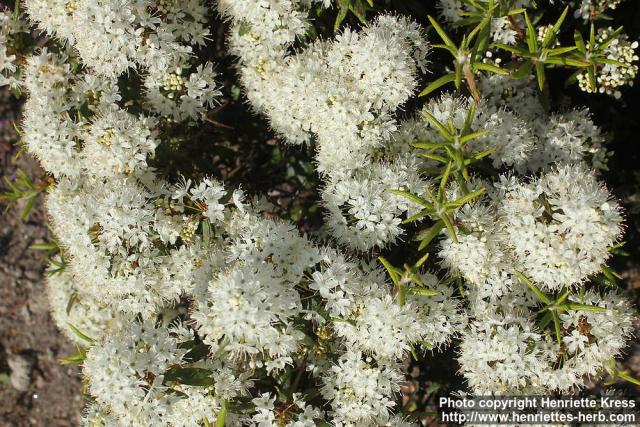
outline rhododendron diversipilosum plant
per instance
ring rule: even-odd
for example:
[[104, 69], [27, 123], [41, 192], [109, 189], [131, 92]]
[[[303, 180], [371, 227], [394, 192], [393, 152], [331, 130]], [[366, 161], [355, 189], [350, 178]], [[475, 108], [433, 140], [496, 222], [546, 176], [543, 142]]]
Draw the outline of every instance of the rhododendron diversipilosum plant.
[[[633, 306], [617, 291], [593, 285], [596, 274], [614, 275], [606, 264], [623, 233], [623, 211], [599, 177], [610, 155], [603, 135], [585, 108], [551, 112], [539, 99], [536, 85], [520, 67], [511, 75], [497, 63], [462, 67], [437, 85], [466, 80], [471, 97], [459, 92], [431, 96], [418, 111], [407, 111], [430, 68], [429, 55], [435, 44], [422, 26], [407, 17], [382, 13], [360, 29], [345, 28], [332, 38], [314, 37], [312, 15], [332, 6], [328, 0], [217, 0], [214, 7], [201, 1], [76, 1], [24, 0], [25, 17], [49, 38], [20, 62], [5, 46], [0, 52], [1, 82], [27, 92], [21, 141], [51, 175], [46, 204], [57, 243], [47, 284], [54, 319], [81, 350], [66, 361], [81, 364], [90, 400], [82, 422], [88, 426], [203, 426], [216, 425], [295, 426], [412, 426], [418, 419], [398, 403], [407, 360], [455, 341], [458, 361], [470, 392], [480, 394], [536, 394], [572, 391], [601, 373], [624, 348], [632, 330]], [[152, 164], [159, 148], [170, 143], [175, 129], [196, 129], [223, 97], [214, 62], [203, 52], [212, 34], [208, 20], [217, 12], [227, 23], [226, 41], [249, 106], [267, 120], [283, 144], [313, 146], [326, 222], [315, 238], [302, 234], [289, 222], [268, 217], [265, 202], [210, 175], [169, 180]], [[474, 36], [498, 41], [495, 49], [518, 45], [522, 36], [520, 9], [530, 2], [490, 2], [491, 19], [480, 19]], [[634, 43], [612, 43], [603, 35], [590, 45], [624, 50], [625, 64], [613, 59], [598, 64], [598, 85], [607, 93], [620, 86], [605, 73], [633, 81]], [[400, 269], [379, 254], [416, 241], [415, 253]], [[3, 14], [2, 43], [28, 30], [18, 14]], [[456, 24], [475, 2], [441, 2], [442, 17]], [[453, 43], [438, 24], [434, 25], [448, 49]], [[576, 59], [571, 65], [584, 68], [576, 79], [594, 72]], [[365, 7], [354, 1], [350, 9], [361, 18]], [[583, 20], [583, 3], [574, 16]]]

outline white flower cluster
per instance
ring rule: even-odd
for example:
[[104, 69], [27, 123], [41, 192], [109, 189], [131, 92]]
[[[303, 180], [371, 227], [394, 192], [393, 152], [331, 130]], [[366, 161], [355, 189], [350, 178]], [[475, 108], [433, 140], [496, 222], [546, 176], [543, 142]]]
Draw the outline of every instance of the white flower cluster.
[[[442, 18], [451, 24], [455, 25], [468, 18], [471, 13], [484, 13], [487, 7], [485, 2], [475, 3], [477, 2], [466, 0], [439, 0], [438, 5]], [[496, 42], [512, 45], [515, 44], [518, 33], [518, 28], [514, 26], [514, 22], [521, 23], [513, 16], [508, 16], [505, 12], [504, 16], [495, 16], [491, 21], [491, 33], [492, 39]], [[529, 0], [498, 0], [496, 5], [506, 12], [515, 9], [523, 8], [532, 5], [533, 1]]]
[[619, 99], [621, 96], [620, 88], [624, 86], [633, 86], [639, 68], [636, 63], [639, 58], [636, 50], [639, 45], [637, 41], [631, 42], [626, 34], [622, 33], [616, 35], [613, 28], [610, 27], [606, 28], [600, 28], [597, 33], [594, 49], [599, 49], [601, 45], [607, 44], [603, 49], [603, 53], [610, 62], [605, 64], [598, 68], [595, 78], [596, 88], [593, 88], [586, 70], [577, 76], [580, 89], [590, 93], [594, 92], [605, 93]]
[[[465, 332], [460, 350], [462, 371], [473, 391], [479, 394], [538, 393], [557, 390], [568, 391], [583, 384], [584, 378], [601, 372], [612, 357], [620, 354], [632, 329], [632, 312], [630, 304], [619, 295], [612, 293], [602, 296], [593, 292], [573, 295], [573, 291], [579, 288], [605, 264], [622, 231], [620, 208], [592, 170], [580, 158], [591, 152], [584, 145], [592, 143], [585, 129], [593, 129], [593, 124], [585, 126], [589, 118], [581, 112], [555, 116], [551, 121], [543, 111], [530, 101], [520, 107], [518, 117], [523, 126], [531, 126], [528, 132], [517, 131], [517, 125], [504, 128], [532, 140], [518, 156], [524, 162], [507, 164], [513, 169], [493, 183], [472, 177], [469, 188], [486, 187], [486, 196], [457, 210], [454, 220], [457, 242], [448, 234], [441, 239], [439, 254], [444, 267], [468, 284], [471, 324]], [[540, 305], [535, 293], [518, 273], [547, 295], [559, 295], [558, 335], [554, 336], [545, 328], [552, 320], [535, 318]], [[464, 118], [464, 102], [447, 96], [427, 106], [427, 110], [441, 121], [458, 127]], [[496, 147], [490, 157], [501, 152], [501, 143], [512, 143], [516, 148], [518, 139], [493, 124], [488, 143], [480, 137], [467, 143], [483, 149], [489, 144]], [[480, 83], [484, 89], [491, 82], [492, 91], [486, 90], [487, 101], [495, 102], [499, 100], [516, 111], [508, 86], [500, 83], [501, 78], [494, 77]], [[584, 131], [575, 132], [575, 123], [563, 121], [576, 116], [582, 119], [576, 122]], [[530, 179], [518, 174], [541, 171], [537, 177]], [[456, 184], [449, 191], [453, 200], [460, 190]], [[484, 121], [481, 104], [477, 118]], [[431, 141], [437, 141], [437, 132], [433, 131]], [[501, 166], [494, 156], [493, 165]]]
[[413, 188], [424, 184], [415, 170], [415, 163], [408, 157], [380, 160], [380, 152], [398, 126], [393, 114], [410, 96], [417, 87], [417, 73], [425, 70], [428, 45], [419, 26], [404, 18], [385, 15], [379, 17], [360, 33], [347, 29], [330, 42], [317, 41], [295, 55], [289, 52], [295, 39], [304, 37], [308, 23], [306, 8], [310, 2], [233, 0], [219, 2], [219, 8], [232, 22], [230, 50], [240, 58], [240, 74], [250, 102], [257, 111], [267, 115], [274, 129], [292, 144], [316, 141], [318, 168], [327, 181], [322, 196], [328, 211], [328, 228], [341, 242], [353, 248], [364, 250], [392, 242], [400, 235], [400, 216], [410, 208], [408, 202], [384, 190], [405, 182]]
[[73, 47], [82, 60], [83, 65], [89, 67], [96, 75], [113, 80], [135, 68], [143, 77], [147, 108], [153, 112], [180, 122], [188, 118], [197, 119], [199, 114], [209, 108], [219, 94], [214, 81], [215, 74], [211, 63], [194, 64], [194, 46], [203, 46], [209, 33], [206, 23], [208, 10], [200, 0], [170, 1], [163, 0], [147, 2], [124, 0], [26, 0], [24, 5], [29, 16], [43, 30]]
[[572, 303], [602, 307], [601, 311], [596, 312], [586, 309], [575, 309], [558, 315], [558, 324], [563, 335], [560, 343], [547, 331], [542, 331], [533, 315], [534, 305], [529, 294], [515, 293], [492, 303], [481, 302], [476, 308], [476, 319], [464, 334], [460, 349], [461, 370], [473, 392], [479, 395], [498, 394], [538, 394], [558, 391], [567, 393], [583, 385], [586, 378], [600, 375], [607, 361], [622, 351], [633, 329], [633, 311], [628, 301], [613, 292], [603, 295], [588, 292], [583, 296], [568, 297]]
[[[143, 45], [112, 57], [97, 55], [67, 27], [77, 18], [57, 15], [40, 17], [39, 24], [75, 46], [81, 66], [70, 66], [70, 52], [58, 53], [45, 49], [26, 61], [24, 87], [29, 94], [23, 123], [25, 144], [56, 180], [46, 201], [51, 223], [66, 263], [64, 271], [51, 274], [48, 284], [53, 316], [63, 330], [72, 325], [74, 340], [93, 339], [83, 364], [89, 392], [96, 398], [84, 417], [84, 424], [196, 426], [225, 412], [229, 424], [268, 425], [276, 420], [287, 426], [309, 426], [324, 418], [337, 425], [396, 425], [404, 422], [393, 414], [400, 381], [403, 377], [401, 361], [416, 344], [428, 343], [428, 349], [444, 345], [466, 323], [459, 301], [433, 276], [425, 273], [423, 280], [440, 293], [434, 298], [411, 294], [400, 304], [397, 293], [378, 267], [346, 258], [334, 249], [316, 246], [290, 225], [263, 219], [239, 190], [231, 191], [210, 177], [194, 184], [189, 179], [173, 184], [158, 178], [147, 162], [162, 141], [157, 117], [127, 110], [120, 85], [106, 69], [118, 70], [114, 61], [123, 66], [150, 66], [137, 56]], [[275, 405], [274, 388], [257, 382], [281, 381], [282, 371], [295, 368], [312, 388], [317, 387], [327, 404], [320, 409], [306, 404], [303, 396], [292, 389], [291, 402], [284, 408]], [[136, 24], [146, 9], [116, 2], [103, 2], [89, 14], [107, 13], [114, 22], [131, 13], [126, 29], [114, 35], [98, 25], [93, 30], [105, 32], [96, 41], [112, 37], [137, 37]], [[381, 18], [370, 38], [345, 35], [343, 52], [336, 46], [335, 67], [360, 51], [347, 42], [352, 37], [364, 44], [375, 44], [380, 36], [400, 38], [393, 26], [401, 21]], [[388, 99], [371, 90], [378, 98], [363, 103], [363, 108], [374, 110], [382, 123]], [[176, 75], [161, 83], [167, 91], [188, 84]], [[80, 2], [66, 5], [70, 15], [90, 6]], [[41, 5], [32, 1], [30, 14], [45, 13]], [[399, 88], [397, 98], [408, 97], [410, 90]], [[382, 81], [400, 71], [389, 67]], [[395, 53], [391, 45], [380, 56]], [[404, 62], [413, 64], [413, 60], [401, 53]]]
[[18, 15], [17, 17], [6, 11], [0, 10], [0, 87], [8, 85], [13, 88], [18, 87], [18, 81], [15, 75], [17, 70], [16, 59], [16, 55], [11, 51], [15, 46], [16, 38], [19, 34], [28, 32], [28, 29], [24, 21]]
[[482, 297], [498, 297], [514, 288], [513, 272], [519, 271], [542, 287], [550, 291], [557, 291], [580, 285], [590, 276], [598, 272], [609, 257], [609, 248], [615, 244], [621, 233], [621, 221], [620, 208], [593, 174], [582, 167], [565, 165], [553, 170], [530, 182], [523, 182], [512, 176], [502, 176], [500, 181], [495, 183], [486, 202], [478, 202], [472, 206], [466, 206], [458, 212], [457, 222], [467, 231], [458, 237], [459, 242], [455, 244], [449, 238], [445, 239], [440, 254], [446, 267], [460, 273], [468, 281], [479, 287]]
[[[481, 394], [559, 392], [580, 386], [622, 350], [631, 329], [631, 305], [616, 293], [600, 294], [582, 287], [607, 260], [622, 231], [620, 208], [594, 172], [607, 166], [604, 139], [585, 110], [549, 114], [529, 84], [498, 77], [482, 78], [477, 85], [484, 97], [471, 117], [472, 101], [448, 95], [427, 102], [422, 116], [399, 120], [396, 111], [411, 97], [425, 68], [428, 46], [420, 26], [402, 17], [382, 15], [361, 31], [345, 30], [332, 41], [316, 41], [300, 48], [309, 27], [308, 11], [326, 0], [218, 0], [218, 9], [230, 22], [229, 47], [238, 60], [240, 78], [253, 108], [268, 117], [275, 131], [291, 144], [315, 143], [329, 234], [341, 244], [361, 252], [393, 243], [405, 233], [401, 221], [420, 212], [418, 203], [390, 190], [404, 190], [435, 206], [433, 214], [447, 217], [450, 203], [484, 186], [486, 194], [451, 211], [451, 222], [434, 241], [449, 281], [459, 281], [470, 309], [435, 275], [418, 269], [390, 285], [385, 271], [366, 259], [355, 259], [330, 246], [318, 246], [290, 224], [263, 218], [259, 203], [211, 178], [167, 182], [148, 163], [164, 140], [163, 127], [199, 117], [217, 98], [212, 63], [196, 65], [193, 49], [207, 38], [206, 9], [201, 2], [104, 0], [26, 0], [28, 14], [43, 29], [66, 44], [64, 49], [53, 42], [25, 61], [23, 87], [29, 95], [24, 114], [24, 144], [54, 178], [46, 203], [61, 252], [57, 259], [64, 271], [52, 272], [47, 285], [55, 321], [75, 340], [91, 344], [79, 354], [93, 401], [83, 419], [84, 426], [201, 426], [223, 417], [227, 425], [310, 427], [325, 422], [339, 427], [411, 425], [396, 408], [405, 359], [415, 348], [438, 349], [461, 332], [460, 364], [471, 389]], [[446, 145], [463, 166], [483, 162], [478, 174], [454, 180], [434, 191], [443, 160], [435, 151]], [[129, 80], [140, 76], [142, 83], [131, 97]]]
[[598, 15], [605, 13], [611, 10], [615, 10], [620, 3], [622, 3], [622, 0], [581, 0], [577, 8], [574, 12], [574, 16], [577, 18], [581, 18], [586, 21], [598, 17]]
[[[271, 1], [250, 6], [222, 2], [222, 12], [232, 20], [231, 48], [240, 59], [240, 71], [251, 105], [270, 119], [273, 127], [291, 144], [314, 140], [318, 153], [318, 167], [327, 181], [322, 193], [328, 212], [327, 223], [331, 236], [347, 246], [362, 250], [390, 243], [402, 234], [401, 219], [417, 212], [417, 205], [388, 191], [400, 188], [431, 202], [437, 211], [444, 208], [432, 195], [425, 172], [437, 165], [437, 154], [421, 161], [412, 143], [430, 147], [444, 146], [442, 125], [451, 133], [467, 131], [476, 137], [466, 140], [454, 139], [449, 149], [464, 155], [485, 152], [495, 169], [507, 171], [494, 183], [472, 177], [463, 190], [456, 182], [447, 188], [447, 200], [456, 200], [465, 191], [488, 186], [487, 196], [457, 211], [452, 226], [459, 237], [455, 240], [448, 234], [440, 242], [442, 266], [469, 285], [470, 317], [475, 320], [465, 332], [460, 357], [463, 372], [475, 393], [565, 391], [581, 385], [585, 376], [597, 374], [611, 358], [619, 354], [631, 329], [631, 306], [617, 294], [586, 293], [579, 297], [570, 294], [600, 270], [621, 233], [621, 210], [590, 168], [606, 169], [607, 153], [602, 135], [585, 110], [548, 114], [531, 84], [497, 76], [481, 79], [477, 84], [484, 97], [470, 125], [467, 118], [472, 102], [447, 95], [428, 103], [424, 110], [433, 120], [414, 119], [398, 122], [392, 116], [414, 87], [415, 75], [425, 60], [415, 57], [416, 50], [392, 34], [420, 34], [419, 29], [401, 30], [408, 23], [384, 16], [358, 34], [347, 30], [333, 42], [316, 42], [296, 55], [289, 52], [294, 36], [274, 37], [281, 29], [269, 20], [256, 19], [259, 11], [274, 17], [273, 22], [295, 18], [302, 38], [304, 4], [291, 2], [279, 9]], [[420, 333], [420, 328], [400, 313], [389, 315], [400, 308], [382, 298], [357, 308], [357, 318], [367, 316], [366, 323], [337, 325], [336, 332], [361, 349], [379, 353], [397, 332], [390, 329], [380, 336], [379, 325]], [[379, 60], [377, 43], [367, 42], [366, 58], [357, 50], [345, 57], [338, 49], [348, 39], [353, 47], [386, 25], [386, 39], [395, 41], [391, 50], [407, 53], [384, 56], [395, 63], [381, 69], [409, 70], [379, 81], [366, 83]], [[548, 331], [549, 321], [535, 318], [539, 305], [533, 290], [518, 274], [550, 294], [564, 295], [556, 320], [558, 334], [555, 338]], [[351, 120], [360, 99], [381, 99], [365, 105], [383, 107], [366, 119]], [[364, 364], [360, 353], [343, 359], [334, 371], [341, 374]], [[390, 379], [375, 369], [365, 376], [373, 388]], [[363, 407], [343, 404], [347, 414], [358, 414]], [[348, 97], [338, 95], [342, 82], [349, 84]], [[334, 383], [329, 396], [340, 398], [339, 383]], [[375, 90], [375, 96], [361, 90], [360, 82]], [[371, 139], [368, 132], [371, 122], [378, 129]], [[401, 345], [388, 351], [402, 353], [406, 347]], [[365, 381], [358, 376], [349, 375], [348, 381]], [[375, 123], [382, 116], [389, 127]], [[367, 396], [367, 388], [362, 386], [359, 396]], [[336, 57], [338, 67], [326, 62]], [[356, 60], [362, 61], [363, 72], [359, 71]], [[386, 413], [385, 404], [377, 408]]]

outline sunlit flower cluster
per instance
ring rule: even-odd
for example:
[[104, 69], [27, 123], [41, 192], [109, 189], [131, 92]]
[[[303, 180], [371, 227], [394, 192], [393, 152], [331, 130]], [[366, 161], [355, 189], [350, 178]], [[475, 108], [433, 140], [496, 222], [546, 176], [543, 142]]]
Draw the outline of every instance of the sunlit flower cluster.
[[[632, 329], [632, 305], [620, 295], [588, 286], [608, 260], [623, 231], [622, 209], [597, 174], [607, 168], [606, 140], [586, 109], [547, 111], [532, 81], [478, 75], [480, 101], [447, 93], [427, 99], [417, 113], [399, 114], [416, 93], [429, 66], [430, 45], [421, 26], [405, 17], [381, 14], [360, 30], [346, 28], [331, 39], [310, 39], [311, 9], [332, 6], [327, 0], [219, 0], [215, 6], [230, 26], [227, 41], [250, 107], [267, 118], [276, 135], [286, 143], [314, 147], [325, 222], [316, 239], [303, 234], [291, 223], [266, 216], [264, 202], [209, 175], [168, 180], [151, 167], [153, 156], [170, 141], [171, 126], [193, 129], [222, 94], [214, 82], [214, 65], [196, 54], [211, 34], [205, 1], [25, 0], [26, 11], [35, 25], [53, 38], [25, 60], [21, 87], [26, 94], [21, 140], [51, 176], [46, 204], [57, 247], [46, 284], [53, 316], [59, 326], [81, 349], [71, 360], [82, 365], [91, 402], [83, 417], [84, 426], [208, 426], [221, 419], [227, 425], [307, 427], [330, 424], [339, 427], [414, 426], [398, 401], [408, 359], [456, 342], [460, 369], [471, 392], [485, 395], [566, 392], [580, 387], [623, 350]], [[421, 262], [397, 271], [386, 262], [383, 269], [372, 254], [427, 236], [433, 259], [428, 272]], [[454, 23], [464, 15], [466, 2], [441, 1], [442, 15]], [[508, 21], [492, 22], [493, 39], [509, 44], [515, 36]], [[617, 54], [634, 57], [635, 46], [616, 43]], [[0, 68], [12, 72], [12, 60], [0, 47]]]

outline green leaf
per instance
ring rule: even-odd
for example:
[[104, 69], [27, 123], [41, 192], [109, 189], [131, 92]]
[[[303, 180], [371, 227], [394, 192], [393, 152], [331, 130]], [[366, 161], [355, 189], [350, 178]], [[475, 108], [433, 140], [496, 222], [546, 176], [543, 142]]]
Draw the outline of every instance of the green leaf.
[[437, 196], [438, 200], [441, 200], [445, 190], [452, 169], [453, 163], [449, 162], [446, 167], [442, 175], [439, 186]]
[[539, 327], [543, 329], [547, 327], [547, 326], [552, 320], [552, 312], [548, 311], [547, 311], [539, 323]]
[[515, 273], [534, 293], [539, 299], [541, 301], [545, 304], [550, 305], [552, 304], [552, 300], [545, 294], [528, 278], [522, 273], [516, 270]]
[[470, 133], [472, 124], [475, 117], [475, 112], [476, 114], [477, 107], [476, 103], [471, 103], [470, 107], [465, 118], [465, 121], [463, 126], [462, 133], [464, 135], [468, 135], [466, 134]]
[[612, 254], [622, 256], [628, 257], [632, 255], [631, 254], [623, 249], [622, 249], [626, 244], [628, 242], [623, 241], [614, 245], [607, 249], [612, 253]]
[[403, 306], [406, 304], [406, 292], [407, 288], [403, 283], [402, 281], [397, 284], [398, 292], [397, 290], [398, 300], [398, 305]]
[[448, 215], [446, 213], [440, 217], [442, 221], [447, 229], [450, 236], [455, 243], [459, 243], [453, 224], [451, 220]]
[[529, 61], [527, 61], [513, 72], [512, 73], [512, 77], [516, 79], [522, 79], [529, 76], [531, 71], [533, 67], [533, 63]]
[[475, 62], [473, 66], [474, 71], [481, 70], [490, 72], [501, 75], [509, 75], [509, 71], [501, 68], [497, 66], [485, 63], [479, 62]]
[[500, 43], [495, 43], [494, 46], [498, 48], [509, 52], [515, 55], [522, 57], [529, 57], [530, 53], [526, 50], [522, 48], [516, 46], [512, 46]]
[[164, 382], [175, 382], [186, 385], [193, 386], [210, 386], [214, 384], [213, 378], [211, 377], [212, 373], [210, 370], [202, 368], [188, 367], [173, 367], [167, 371], [164, 377]]
[[424, 263], [426, 262], [430, 255], [431, 254], [427, 253], [419, 259], [414, 265], [415, 268], [417, 269], [421, 268]]
[[433, 209], [424, 209], [418, 213], [409, 217], [403, 221], [402, 220], [402, 224], [406, 224], [417, 221], [417, 220], [421, 219], [426, 216], [433, 212]]
[[[341, 4], [339, 7], [338, 13], [334, 24], [334, 33], [338, 33], [340, 27], [347, 15], [349, 10], [348, 6], [346, 7], [345, 7]], [[339, 2], [342, 3], [344, 2]]]
[[96, 340], [92, 338], [83, 333], [76, 327], [70, 323], [67, 323], [67, 326], [71, 329], [73, 333], [81, 339], [90, 343], [96, 342], [94, 341]]
[[601, 51], [603, 50], [611, 44], [614, 40], [616, 40], [621, 33], [623, 29], [623, 27], [619, 27], [614, 31], [610, 34], [609, 34], [607, 38], [598, 44], [598, 50]]
[[495, 151], [497, 147], [493, 147], [488, 149], [481, 152], [474, 153], [465, 163], [465, 165], [471, 164], [473, 161], [477, 161], [489, 155]]
[[82, 364], [86, 358], [86, 351], [82, 349], [79, 347], [77, 347], [77, 353], [71, 356], [64, 358], [59, 359], [59, 362], [62, 364], [79, 365], [83, 365]]
[[468, 48], [472, 41], [476, 36], [478, 34], [484, 29], [491, 20], [492, 16], [491, 14], [487, 14], [469, 34], [465, 39], [463, 43], [464, 48]]
[[619, 274], [607, 266], [602, 264], [601, 269], [602, 273], [611, 281], [614, 283], [616, 282], [616, 279], [621, 280], [623, 280], [623, 277]]
[[434, 296], [439, 294], [439, 292], [428, 288], [411, 287], [407, 287], [406, 290], [409, 293], [413, 295], [422, 296], [428, 296], [426, 297]]
[[226, 400], [222, 402], [222, 404], [216, 420], [215, 427], [224, 427], [226, 422], [226, 419], [228, 411], [228, 404]]
[[637, 379], [628, 374], [627, 371], [616, 371], [616, 376], [622, 379], [635, 385], [640, 386], [640, 381]]
[[484, 187], [479, 189], [462, 196], [453, 202], [450, 202], [446, 203], [447, 208], [448, 207], [459, 207], [475, 199], [481, 195], [485, 192], [485, 191]]
[[12, 17], [13, 21], [17, 22], [19, 20], [20, 14], [20, 7], [21, 1], [17, 0], [14, 4], [14, 9], [12, 15]]
[[584, 304], [568, 303], [566, 304], [556, 305], [556, 309], [560, 311], [577, 310], [595, 312], [599, 312], [606, 311], [605, 307], [586, 305]]
[[547, 33], [543, 40], [542, 45], [543, 48], [548, 46], [553, 43], [559, 31], [562, 24], [565, 19], [569, 9], [569, 6], [566, 6], [563, 12], [559, 18], [553, 26]]
[[429, 15], [428, 18], [434, 28], [438, 34], [445, 44], [446, 45], [454, 49], [457, 49], [456, 45], [455, 45], [435, 19], [433, 18]]
[[462, 137], [459, 141], [462, 145], [474, 139], [479, 138], [488, 134], [492, 131], [488, 130], [484, 130], [482, 131], [474, 132], [466, 135]]
[[537, 34], [535, 29], [529, 18], [527, 13], [525, 10], [524, 15], [527, 28], [527, 43], [529, 50], [529, 52], [533, 54], [537, 52], [538, 48], [537, 39]]
[[32, 244], [29, 248], [33, 250], [38, 250], [50, 252], [50, 251], [54, 251], [59, 249], [57, 243], [53, 242], [49, 243], [40, 243]]
[[523, 13], [527, 10], [524, 8], [515, 8], [517, 9], [513, 9], [507, 12], [506, 16], [511, 16]]
[[426, 208], [433, 209], [433, 204], [425, 199], [422, 198], [407, 191], [401, 190], [389, 190], [391, 193], [402, 196]]
[[436, 80], [428, 85], [419, 95], [420, 97], [425, 96], [432, 92], [449, 83], [454, 81], [455, 77], [455, 74], [448, 74], [441, 77]]
[[456, 61], [455, 65], [454, 80], [454, 84], [456, 88], [456, 90], [460, 90], [462, 84], [463, 74], [463, 68], [461, 64]]
[[627, 64], [624, 63], [619, 61], [614, 60], [607, 58], [598, 58], [594, 61], [601, 64], [603, 64], [614, 65], [620, 67], [627, 67]]
[[452, 142], [453, 138], [453, 136], [441, 122], [435, 118], [432, 114], [425, 110], [423, 113], [427, 119], [436, 129], [440, 131], [440, 132], [447, 141]]
[[554, 324], [554, 328], [558, 344], [562, 345], [562, 340], [561, 327], [560, 320], [557, 314], [557, 313], [552, 311], [551, 314], [552, 319]]
[[438, 235], [445, 226], [444, 221], [440, 220], [436, 222], [429, 228], [420, 232], [415, 239], [421, 241], [418, 250], [422, 250], [429, 245], [432, 240]]
[[578, 51], [584, 54], [587, 52], [583, 36], [582, 35], [577, 29], [574, 33], [574, 39], [576, 47]]
[[432, 47], [436, 49], [441, 49], [449, 51], [454, 58], [457, 57], [458, 52], [456, 48], [453, 48], [444, 44], [433, 44]]
[[577, 49], [577, 47], [575, 46], [567, 46], [569, 47], [564, 47], [549, 49], [544, 49], [543, 52], [548, 54], [550, 56], [556, 56], [571, 52]]
[[367, 24], [366, 13], [366, 9], [365, 4], [360, 2], [361, 1], [354, 1], [356, 2], [351, 2], [349, 9], [358, 19], [361, 23], [366, 25]]
[[578, 68], [583, 68], [589, 66], [591, 63], [574, 57], [555, 57], [551, 56], [546, 58], [544, 62], [548, 64], [567, 65]]
[[23, 208], [21, 213], [20, 218], [23, 221], [27, 218], [34, 206], [37, 200], [35, 195], [28, 198]]
[[544, 65], [542, 62], [536, 62], [535, 65], [536, 76], [537, 78], [539, 89], [541, 91], [545, 90], [544, 89], [545, 76]]
[[388, 272], [392, 280], [395, 285], [398, 285], [400, 280], [400, 276], [398, 274], [399, 270], [389, 263], [389, 261], [385, 258], [381, 256], [378, 258]]
[[445, 157], [432, 153], [422, 153], [421, 156], [428, 159], [434, 160], [440, 162], [444, 164], [448, 163], [448, 161]]
[[410, 144], [415, 148], [417, 148], [427, 150], [438, 150], [448, 144], [444, 143], [429, 143], [422, 142], [418, 143]]

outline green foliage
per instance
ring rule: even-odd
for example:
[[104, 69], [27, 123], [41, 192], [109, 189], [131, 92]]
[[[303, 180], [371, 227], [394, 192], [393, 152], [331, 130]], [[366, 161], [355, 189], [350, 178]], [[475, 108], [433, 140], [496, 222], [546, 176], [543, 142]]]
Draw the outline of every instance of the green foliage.
[[22, 170], [18, 168], [17, 175], [13, 180], [5, 175], [4, 180], [9, 190], [0, 194], [0, 200], [8, 201], [5, 211], [18, 204], [23, 202], [20, 217], [23, 221], [27, 219], [35, 204], [39, 195], [47, 190], [49, 184], [47, 181], [35, 182]]
[[[421, 268], [429, 257], [428, 253], [421, 257], [417, 262], [412, 265], [404, 264], [402, 269], [396, 268], [385, 258], [381, 256], [379, 260], [387, 271], [396, 289], [396, 293], [399, 305], [404, 305], [406, 301], [406, 294], [409, 293], [416, 295], [427, 296], [433, 296], [439, 294], [436, 290], [428, 289], [420, 277], [419, 272]], [[410, 284], [414, 284], [417, 287], [406, 287]]]
[[[569, 12], [569, 6], [565, 7], [559, 16], [551, 25], [539, 25], [547, 11], [537, 11], [534, 3], [529, 9], [513, 7], [513, 2], [492, 0], [486, 1], [462, 0], [466, 11], [461, 14], [465, 17], [458, 21], [455, 26], [461, 34], [461, 43], [455, 43], [453, 38], [431, 16], [427, 17], [443, 43], [433, 46], [448, 51], [453, 58], [453, 72], [443, 75], [429, 84], [420, 95], [424, 96], [452, 82], [457, 90], [461, 90], [463, 79], [470, 94], [478, 101], [481, 95], [476, 87], [474, 76], [481, 72], [508, 75], [516, 79], [528, 78], [532, 73], [536, 76], [539, 89], [544, 90], [547, 70], [560, 67], [576, 70], [568, 81], [573, 81], [578, 74], [587, 73], [591, 92], [596, 90], [596, 71], [605, 64], [622, 66], [626, 65], [607, 57], [605, 50], [622, 32], [622, 27], [615, 30], [605, 41], [598, 43], [595, 36], [596, 32], [595, 23], [591, 20], [589, 36], [585, 41], [580, 28], [571, 28], [566, 19]], [[493, 41], [491, 35], [491, 21], [500, 18], [506, 18], [510, 26], [517, 34], [516, 43], [512, 45]], [[485, 54], [492, 49], [508, 54], [506, 64], [502, 67], [485, 61]], [[571, 43], [564, 45], [560, 42], [561, 34], [568, 34], [568, 38], [572, 38]]]
[[61, 364], [65, 365], [64, 364], [80, 366], [84, 363], [87, 355], [87, 350], [77, 345], [77, 352], [73, 355], [59, 360]]
[[174, 383], [192, 386], [200, 386], [204, 387], [213, 385], [214, 384], [211, 371], [203, 368], [189, 367], [172, 367], [164, 374], [164, 385], [170, 385]]
[[552, 322], [557, 341], [560, 346], [563, 346], [561, 326], [561, 322], [558, 313], [573, 310], [592, 311], [590, 312], [606, 311], [605, 307], [574, 303], [567, 302], [568, 297], [572, 295], [571, 289], [562, 289], [554, 295], [545, 293], [527, 277], [519, 271], [514, 271], [518, 278], [530, 288], [539, 300], [543, 307], [538, 313], [545, 313], [539, 322], [541, 328], [545, 328]]
[[45, 273], [48, 276], [61, 273], [66, 267], [67, 263], [63, 252], [56, 241], [50, 241], [52, 242], [37, 243], [30, 246], [30, 249], [45, 252], [45, 259], [49, 266]]
[[83, 340], [90, 344], [95, 342], [95, 339], [92, 338], [88, 336], [82, 332], [76, 327], [73, 325], [69, 323], [67, 323], [68, 327], [71, 329], [74, 334]]
[[[489, 131], [472, 132], [471, 126], [476, 112], [476, 107], [473, 103], [469, 109], [462, 131], [457, 130], [452, 121], [442, 123], [430, 113], [425, 110], [424, 115], [434, 128], [438, 130], [442, 140], [419, 142], [412, 145], [417, 148], [425, 151], [421, 155], [425, 158], [439, 162], [443, 166], [443, 171], [438, 170], [435, 178], [440, 181], [438, 187], [435, 191], [427, 186], [423, 189], [429, 199], [402, 190], [392, 190], [393, 192], [410, 200], [422, 207], [421, 211], [405, 220], [404, 223], [410, 223], [428, 217], [434, 222], [431, 226], [417, 234], [416, 240], [420, 241], [419, 251], [425, 249], [435, 237], [445, 228], [454, 242], [458, 242], [454, 226], [454, 214], [456, 210], [481, 196], [485, 190], [481, 188], [471, 191], [466, 184], [469, 178], [469, 166], [490, 154], [492, 149], [474, 153], [467, 149], [466, 144], [475, 139], [486, 135]], [[445, 191], [451, 179], [456, 181], [463, 194], [454, 200], [449, 200]]]
[[224, 427], [225, 425], [227, 415], [228, 411], [228, 406], [226, 401], [225, 400], [222, 404], [221, 410], [219, 412], [216, 420], [215, 427]]
[[337, 33], [345, 19], [351, 12], [361, 23], [366, 25], [367, 21], [366, 13], [374, 9], [374, 0], [338, 0], [337, 4], [338, 10], [334, 25], [334, 33]]

